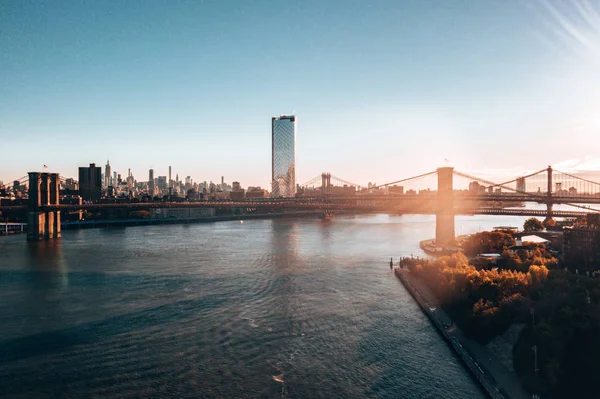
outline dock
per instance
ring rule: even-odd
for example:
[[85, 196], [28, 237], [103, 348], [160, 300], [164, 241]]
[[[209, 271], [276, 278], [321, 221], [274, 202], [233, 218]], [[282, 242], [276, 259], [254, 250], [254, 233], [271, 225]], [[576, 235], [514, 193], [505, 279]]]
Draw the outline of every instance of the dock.
[[5, 223], [0, 223], [0, 235], [16, 234], [20, 234], [25, 233], [27, 228], [27, 224], [25, 223], [17, 223], [3, 222]]

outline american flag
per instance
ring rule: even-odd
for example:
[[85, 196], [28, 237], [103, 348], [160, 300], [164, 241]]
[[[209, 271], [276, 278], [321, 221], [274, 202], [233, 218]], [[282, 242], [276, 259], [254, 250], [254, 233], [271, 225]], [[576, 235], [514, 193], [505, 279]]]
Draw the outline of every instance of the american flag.
[[44, 164], [43, 166], [44, 168], [48, 168], [48, 166]]

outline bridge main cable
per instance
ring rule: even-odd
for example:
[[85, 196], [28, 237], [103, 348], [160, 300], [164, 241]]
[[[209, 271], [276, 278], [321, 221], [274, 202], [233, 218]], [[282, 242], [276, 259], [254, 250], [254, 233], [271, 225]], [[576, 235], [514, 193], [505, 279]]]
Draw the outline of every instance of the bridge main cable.
[[583, 178], [566, 173], [561, 171], [555, 170], [553, 171], [559, 173], [560, 173], [566, 176], [589, 183], [594, 184], [600, 186], [600, 183], [596, 182]]
[[388, 183], [384, 184], [377, 185], [372, 187], [372, 189], [376, 189], [381, 187], [385, 187], [391, 185], [413, 180], [435, 174], [437, 173], [437, 170], [430, 172], [416, 176]]
[[[511, 187], [504, 185], [516, 181], [517, 179], [512, 180], [504, 183], [500, 183], [500, 184], [480, 178], [463, 173], [455, 170], [453, 173], [459, 176], [464, 177], [471, 180], [480, 181], [494, 187], [498, 187], [503, 188], [510, 191], [527, 195], [531, 197], [538, 197], [538, 195], [517, 190]], [[539, 171], [523, 177], [524, 178], [531, 177], [539, 174], [546, 171], [545, 169]]]

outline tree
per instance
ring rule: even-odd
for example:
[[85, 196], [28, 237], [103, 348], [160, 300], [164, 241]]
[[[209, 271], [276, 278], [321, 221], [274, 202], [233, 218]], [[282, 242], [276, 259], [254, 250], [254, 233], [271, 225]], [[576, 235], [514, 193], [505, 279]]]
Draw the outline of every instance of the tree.
[[515, 239], [508, 233], [497, 231], [492, 232], [482, 232], [471, 235], [465, 239], [461, 246], [467, 256], [475, 256], [481, 253], [501, 253], [505, 247], [509, 247], [515, 245]]
[[544, 230], [544, 226], [542, 222], [536, 218], [531, 218], [527, 219], [524, 224], [524, 230], [527, 232], [539, 231]]

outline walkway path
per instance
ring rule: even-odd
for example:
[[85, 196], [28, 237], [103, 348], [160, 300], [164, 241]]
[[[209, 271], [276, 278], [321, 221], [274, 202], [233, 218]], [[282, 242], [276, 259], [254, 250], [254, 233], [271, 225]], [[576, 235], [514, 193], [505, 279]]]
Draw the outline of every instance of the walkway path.
[[424, 283], [407, 269], [395, 268], [395, 273], [407, 289], [419, 304], [424, 312], [472, 373], [491, 397], [495, 399], [525, 399], [531, 397], [522, 387], [516, 375], [505, 367], [488, 349], [473, 340], [466, 338], [445, 312], [441, 308], [439, 302], [435, 296]]

